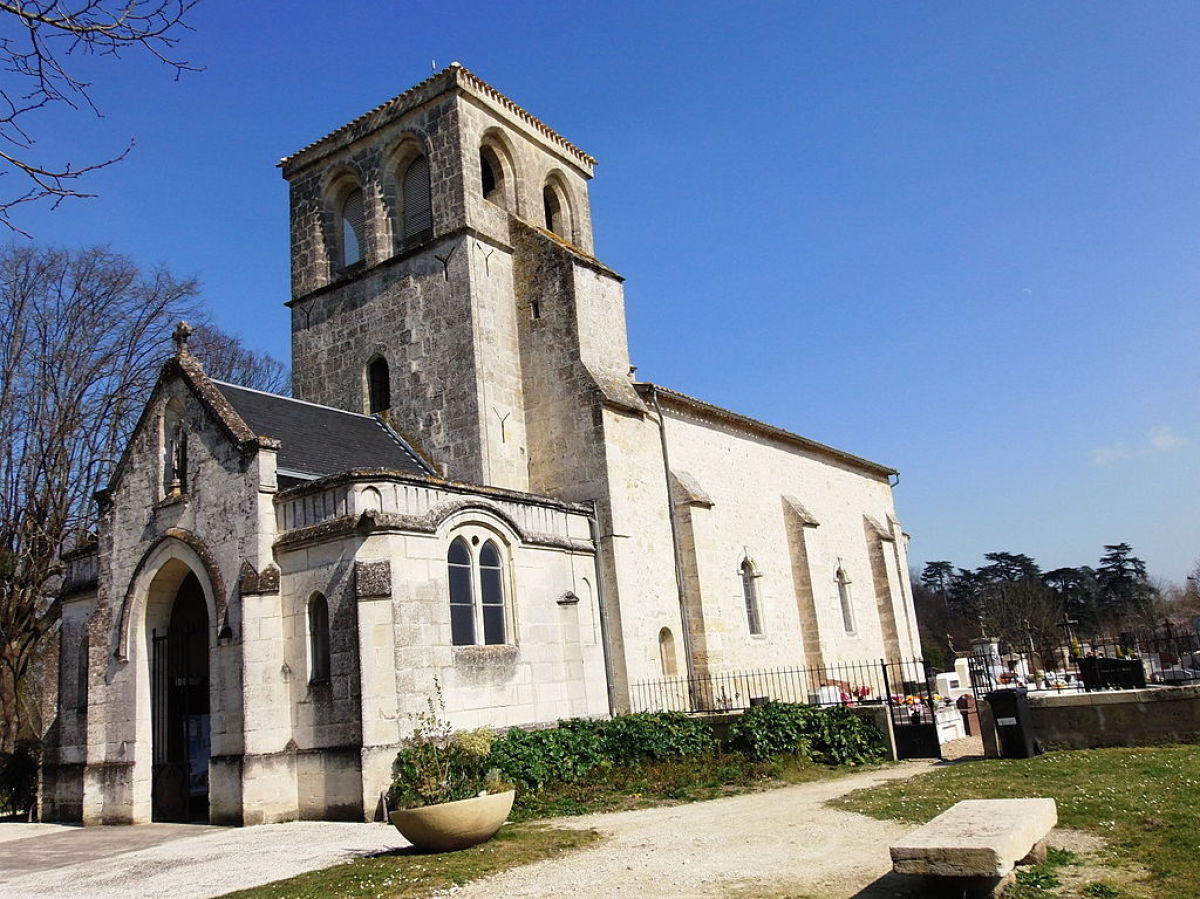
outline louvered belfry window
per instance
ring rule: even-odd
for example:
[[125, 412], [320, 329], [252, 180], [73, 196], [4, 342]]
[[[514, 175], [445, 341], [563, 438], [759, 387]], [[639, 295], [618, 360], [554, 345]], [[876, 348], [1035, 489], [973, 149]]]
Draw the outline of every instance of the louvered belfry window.
[[411, 162], [405, 171], [402, 184], [403, 198], [403, 236], [406, 241], [421, 239], [428, 236], [432, 230], [432, 214], [429, 164], [425, 157], [418, 157]]
[[355, 188], [346, 197], [342, 206], [342, 258], [343, 266], [349, 266], [361, 260], [365, 218], [365, 207], [362, 189]]

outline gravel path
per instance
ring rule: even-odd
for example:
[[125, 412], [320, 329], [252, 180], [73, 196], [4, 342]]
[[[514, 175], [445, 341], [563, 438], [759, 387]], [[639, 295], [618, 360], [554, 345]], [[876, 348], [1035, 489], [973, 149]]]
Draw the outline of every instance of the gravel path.
[[[24, 899], [201, 899], [273, 881], [361, 856], [408, 845], [390, 825], [325, 822], [298, 822], [242, 828], [216, 828], [161, 825], [87, 828], [13, 824], [0, 824], [0, 843], [14, 861], [6, 866], [0, 853], [0, 896]], [[39, 827], [39, 832], [27, 837], [13, 836], [15, 828]], [[109, 845], [108, 851], [97, 858], [96, 847], [102, 840]], [[28, 870], [38, 862], [28, 856], [41, 855], [45, 861], [37, 870]]]
[[[608, 837], [599, 847], [504, 873], [451, 891], [455, 897], [649, 897], [889, 897], [915, 894], [889, 872], [888, 844], [909, 828], [826, 807], [824, 802], [851, 791], [889, 780], [908, 778], [932, 768], [931, 762], [906, 762], [897, 766], [841, 778], [686, 805], [562, 819], [552, 822], [559, 827], [594, 828]], [[190, 828], [178, 825], [90, 828], [0, 823], [0, 895], [33, 899], [122, 899], [158, 897], [202, 899], [408, 844], [389, 825], [299, 822], [243, 828]]]
[[597, 848], [513, 870], [451, 891], [456, 899], [484, 899], [528, 897], [699, 897], [722, 896], [765, 897], [853, 897], [913, 895], [919, 881], [890, 875], [889, 843], [912, 828], [823, 806], [831, 798], [889, 780], [908, 778], [931, 769], [931, 762], [907, 762], [889, 769], [687, 805], [555, 820], [559, 827], [594, 828], [609, 837]]

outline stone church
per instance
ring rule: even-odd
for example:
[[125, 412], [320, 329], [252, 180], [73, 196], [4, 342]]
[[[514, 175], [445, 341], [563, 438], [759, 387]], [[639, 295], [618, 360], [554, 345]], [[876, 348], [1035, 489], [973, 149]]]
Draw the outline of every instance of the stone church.
[[440, 690], [455, 727], [533, 725], [636, 708], [637, 685], [784, 666], [818, 669], [841, 661], [919, 656], [903, 533], [893, 510], [893, 469], [635, 377], [628, 355], [622, 277], [594, 256], [588, 194], [593, 158], [457, 63], [281, 161], [291, 191], [293, 399], [212, 380], [189, 350], [185, 327], [101, 500], [99, 540], [68, 555], [69, 578], [62, 595], [59, 708], [44, 766], [42, 817], [91, 823], [189, 819], [242, 825], [300, 818], [374, 819], [409, 718]]

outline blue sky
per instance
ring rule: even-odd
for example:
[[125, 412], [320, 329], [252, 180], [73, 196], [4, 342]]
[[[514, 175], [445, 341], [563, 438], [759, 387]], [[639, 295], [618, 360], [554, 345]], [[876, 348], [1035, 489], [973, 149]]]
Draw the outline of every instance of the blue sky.
[[174, 81], [163, 67], [138, 58], [77, 60], [105, 117], [46, 111], [34, 122], [45, 159], [90, 162], [137, 140], [129, 159], [91, 179], [100, 198], [16, 214], [41, 242], [72, 246], [104, 242], [142, 262], [201, 278], [218, 322], [256, 347], [288, 358], [288, 197], [276, 161], [456, 59], [599, 159], [591, 194], [597, 256], [625, 275], [632, 357], [641, 376], [901, 469], [896, 501], [915, 565], [934, 558], [974, 567], [992, 550], [1030, 553], [1046, 568], [1095, 563], [1105, 543], [1130, 542], [1155, 575], [1179, 582], [1200, 553], [1197, 507], [1200, 496], [1200, 126], [1200, 3], [1043, 3], [332, 3], [244, 4], [209, 0], [195, 10], [179, 53], [207, 68]]

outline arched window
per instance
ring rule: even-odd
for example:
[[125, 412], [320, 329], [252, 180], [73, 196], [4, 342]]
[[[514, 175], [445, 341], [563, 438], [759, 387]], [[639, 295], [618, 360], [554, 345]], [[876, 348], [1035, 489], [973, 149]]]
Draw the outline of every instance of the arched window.
[[658, 639], [662, 676], [667, 677], [677, 676], [678, 671], [674, 636], [669, 628], [664, 627], [660, 630]]
[[363, 259], [363, 243], [365, 219], [365, 207], [363, 191], [356, 187], [348, 192], [342, 202], [340, 211], [342, 252], [342, 265], [347, 268]]
[[745, 606], [749, 630], [752, 635], [762, 635], [762, 626], [758, 600], [756, 581], [758, 576], [751, 561], [747, 558], [741, 563], [741, 575]]
[[499, 553], [494, 543], [489, 540], [482, 547], [479, 558], [481, 610], [483, 621], [484, 644], [500, 644], [505, 642], [503, 571]]
[[483, 145], [480, 150], [481, 194], [488, 201], [503, 208], [516, 211], [514, 185], [509, 182], [513, 180], [510, 174], [512, 170], [508, 155], [499, 145]]
[[836, 579], [845, 632], [849, 634], [854, 633], [855, 627], [851, 598], [849, 586], [851, 582], [843, 568], [839, 565], [836, 574]]
[[548, 183], [543, 190], [543, 198], [545, 226], [548, 230], [565, 237], [565, 219], [562, 202], [556, 189]]
[[427, 159], [423, 156], [418, 156], [409, 163], [403, 173], [401, 187], [403, 200], [402, 239], [407, 243], [425, 239], [431, 235], [433, 225], [431, 202], [430, 169]]
[[504, 644], [507, 637], [504, 563], [501, 550], [491, 538], [479, 545], [480, 536], [474, 535], [470, 543], [461, 535], [451, 543], [447, 555], [452, 641], [453, 645]]
[[503, 171], [492, 149], [488, 147], [483, 147], [480, 152], [481, 186], [481, 192], [484, 198], [491, 202], [503, 201]]
[[323, 594], [316, 593], [309, 600], [307, 612], [308, 625], [309, 671], [309, 683], [326, 683], [330, 677], [330, 636], [328, 606]]
[[473, 645], [475, 641], [475, 610], [471, 553], [466, 540], [460, 537], [452, 542], [448, 552], [447, 560], [449, 573], [451, 622], [452, 640], [453, 645]]
[[387, 361], [380, 356], [371, 360], [367, 365], [368, 410], [371, 415], [391, 408], [390, 391], [390, 371]]

